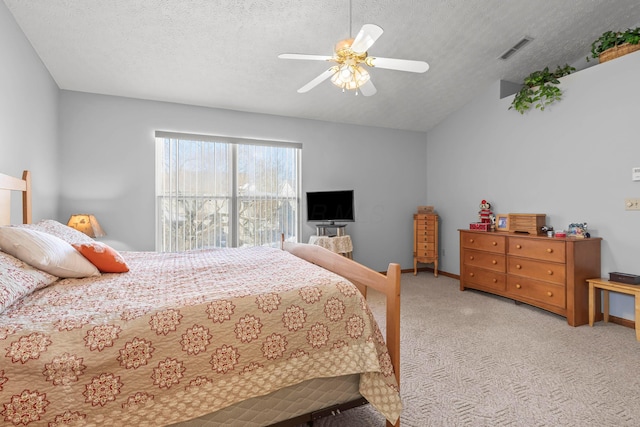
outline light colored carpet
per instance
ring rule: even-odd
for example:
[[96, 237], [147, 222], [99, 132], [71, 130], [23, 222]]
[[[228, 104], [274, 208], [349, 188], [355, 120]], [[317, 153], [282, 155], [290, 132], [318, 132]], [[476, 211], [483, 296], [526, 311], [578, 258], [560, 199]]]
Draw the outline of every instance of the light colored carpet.
[[[640, 426], [640, 344], [636, 341], [633, 329], [614, 324], [597, 323], [593, 326], [570, 327], [564, 318], [524, 304], [517, 305], [511, 300], [475, 291], [459, 291], [459, 281], [442, 276], [435, 279], [431, 273], [422, 272], [415, 277], [411, 274], [402, 274], [401, 311], [401, 393], [404, 409], [400, 420], [404, 426]], [[340, 426], [357, 427], [384, 426], [384, 420], [368, 405], [315, 423], [316, 427]], [[371, 293], [368, 298], [378, 319], [384, 319], [381, 294]]]

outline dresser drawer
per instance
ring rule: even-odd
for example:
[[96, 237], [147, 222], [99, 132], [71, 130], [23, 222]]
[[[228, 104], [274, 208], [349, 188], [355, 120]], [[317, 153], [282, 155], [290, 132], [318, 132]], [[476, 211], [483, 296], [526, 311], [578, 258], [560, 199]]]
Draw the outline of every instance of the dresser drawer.
[[531, 239], [510, 237], [508, 244], [508, 254], [521, 257], [534, 258], [539, 260], [559, 262], [564, 262], [566, 256], [565, 245], [564, 241], [556, 241], [549, 239]]
[[431, 241], [417, 241], [416, 244], [416, 250], [422, 250], [420, 249], [427, 250], [434, 250], [435, 248], [435, 242]]
[[435, 234], [435, 229], [417, 229], [416, 232], [416, 237], [425, 236], [430, 236], [435, 238], [436, 232]]
[[566, 276], [565, 271], [565, 264], [545, 262], [525, 258], [508, 256], [508, 261], [507, 272], [511, 274], [554, 283], [564, 285]]
[[502, 253], [506, 253], [506, 237], [490, 232], [483, 233], [461, 233], [461, 245], [463, 248], [474, 249], [493, 252]]
[[478, 288], [494, 291], [499, 291], [504, 292], [506, 288], [506, 274], [469, 265], [465, 265], [464, 270], [464, 279], [465, 285], [470, 284]]
[[432, 227], [433, 227], [436, 221], [435, 216], [427, 216], [429, 217], [421, 218], [417, 218], [416, 221], [417, 226]]
[[431, 234], [421, 235], [417, 235], [416, 238], [416, 243], [419, 244], [425, 243], [434, 244], [436, 239], [435, 235], [436, 234], [432, 233]]
[[488, 252], [483, 252], [466, 249], [463, 252], [463, 263], [466, 265], [474, 266], [496, 271], [504, 273], [506, 270], [506, 256], [501, 254]]
[[538, 281], [524, 277], [508, 276], [507, 281], [507, 293], [517, 299], [528, 299], [533, 300], [559, 308], [566, 308], [566, 296], [565, 287], [561, 285]]
[[415, 251], [414, 257], [419, 258], [436, 258], [436, 251], [434, 250], [420, 250], [416, 252]]

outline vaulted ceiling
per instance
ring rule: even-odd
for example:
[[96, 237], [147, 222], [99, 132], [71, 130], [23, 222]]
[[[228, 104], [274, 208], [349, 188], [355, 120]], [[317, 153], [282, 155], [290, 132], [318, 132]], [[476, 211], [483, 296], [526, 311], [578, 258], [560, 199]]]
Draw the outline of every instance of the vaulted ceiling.
[[[499, 79], [519, 82], [532, 71], [567, 63], [583, 67], [592, 42], [605, 31], [639, 26], [640, 2], [636, 0], [350, 0], [310, 0], [46, 0], [3, 0], [61, 89], [296, 117], [418, 131], [429, 130]], [[297, 61], [277, 59], [279, 53], [332, 54], [334, 43], [356, 33], [364, 23], [376, 23], [385, 31], [369, 51], [369, 55], [427, 61], [431, 68], [424, 75], [380, 69], [369, 70], [378, 92], [370, 98], [342, 92], [327, 80], [305, 95], [295, 91], [332, 65], [321, 61]], [[505, 62], [498, 57], [526, 35], [534, 40]]]

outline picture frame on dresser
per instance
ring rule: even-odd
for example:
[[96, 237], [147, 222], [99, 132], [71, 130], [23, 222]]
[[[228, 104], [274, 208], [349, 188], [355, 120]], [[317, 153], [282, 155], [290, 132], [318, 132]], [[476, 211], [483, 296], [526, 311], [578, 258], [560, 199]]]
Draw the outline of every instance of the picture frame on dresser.
[[496, 226], [495, 229], [497, 231], [509, 232], [509, 218], [508, 214], [497, 214], [496, 216], [495, 223]]

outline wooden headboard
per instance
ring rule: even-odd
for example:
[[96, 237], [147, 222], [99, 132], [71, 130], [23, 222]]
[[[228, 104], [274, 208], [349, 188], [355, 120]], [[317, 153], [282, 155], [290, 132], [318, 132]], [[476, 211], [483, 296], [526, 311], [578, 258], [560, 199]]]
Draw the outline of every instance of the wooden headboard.
[[8, 175], [0, 174], [0, 225], [7, 225], [11, 224], [11, 195], [13, 191], [18, 191], [22, 192], [22, 209], [23, 215], [22, 222], [26, 224], [31, 223], [32, 219], [31, 190], [31, 183], [30, 172], [25, 170], [21, 178], [12, 177]]

